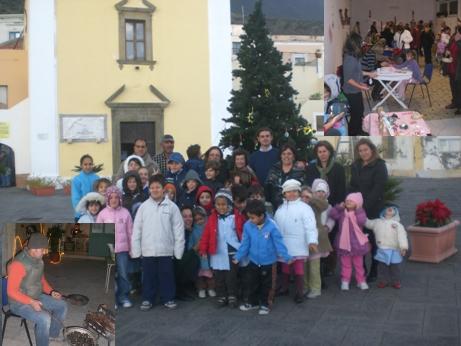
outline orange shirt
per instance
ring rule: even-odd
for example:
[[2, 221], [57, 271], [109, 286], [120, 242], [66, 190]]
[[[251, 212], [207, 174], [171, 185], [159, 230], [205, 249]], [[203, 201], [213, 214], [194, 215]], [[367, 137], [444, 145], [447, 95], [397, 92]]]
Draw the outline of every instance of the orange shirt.
[[[31, 304], [32, 298], [25, 294], [21, 292], [20, 287], [22, 281], [26, 274], [25, 268], [23, 264], [17, 261], [13, 261], [8, 268], [8, 278], [7, 293], [9, 298], [14, 300], [23, 304]], [[53, 289], [52, 288], [43, 275], [41, 279], [42, 291], [46, 294], [50, 294]]]

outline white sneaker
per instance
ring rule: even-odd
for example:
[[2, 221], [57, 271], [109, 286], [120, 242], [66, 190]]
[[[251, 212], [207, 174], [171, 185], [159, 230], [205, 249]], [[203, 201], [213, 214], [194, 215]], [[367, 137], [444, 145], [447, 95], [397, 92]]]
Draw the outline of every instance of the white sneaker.
[[314, 299], [320, 296], [321, 296], [321, 292], [316, 290], [312, 290], [305, 296], [309, 299]]
[[258, 312], [259, 315], [268, 315], [270, 313], [270, 309], [266, 306], [261, 306]]
[[254, 310], [259, 308], [259, 306], [255, 305], [253, 305], [246, 303], [241, 305], [240, 305], [239, 309], [242, 311], [247, 311]]
[[199, 290], [198, 295], [199, 298], [206, 298], [206, 291], [204, 289], [200, 289], [202, 290]]
[[125, 308], [130, 308], [134, 305], [129, 301], [125, 301], [122, 303], [122, 307]]
[[361, 289], [362, 290], [368, 290], [369, 288], [368, 284], [365, 282], [363, 282], [358, 284], [357, 283], [357, 287]]
[[345, 290], [343, 291], [349, 290], [349, 282], [341, 282], [341, 290]]
[[211, 297], [216, 297], [216, 293], [214, 289], [208, 289], [208, 295]]

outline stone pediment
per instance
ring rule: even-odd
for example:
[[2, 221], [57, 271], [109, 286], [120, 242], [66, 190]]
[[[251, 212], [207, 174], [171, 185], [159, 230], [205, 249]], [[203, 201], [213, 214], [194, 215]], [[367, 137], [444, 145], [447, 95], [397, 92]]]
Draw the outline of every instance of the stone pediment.
[[147, 86], [145, 85], [134, 85], [128, 87], [124, 84], [111, 95], [105, 102], [106, 105], [111, 108], [130, 107], [151, 107], [155, 105], [164, 108], [170, 104], [170, 100], [166, 97], [156, 88], [152, 85]]

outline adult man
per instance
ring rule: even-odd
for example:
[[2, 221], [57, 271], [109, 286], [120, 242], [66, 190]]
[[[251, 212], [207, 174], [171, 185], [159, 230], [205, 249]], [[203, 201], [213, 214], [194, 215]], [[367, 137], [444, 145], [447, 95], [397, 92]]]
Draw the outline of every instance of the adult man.
[[[144, 161], [145, 166], [149, 171], [149, 176], [155, 174], [159, 172], [159, 168], [157, 164], [151, 157], [147, 150], [147, 144], [146, 140], [142, 138], [139, 138], [134, 141], [133, 148], [133, 154], [141, 157]], [[125, 160], [120, 165], [120, 166], [114, 178], [114, 182], [118, 181], [119, 179], [123, 178], [125, 173], [124, 168]]]
[[167, 134], [165, 135], [164, 135], [161, 141], [162, 152], [154, 156], [153, 160], [157, 163], [160, 170], [160, 173], [165, 176], [167, 174], [168, 168], [167, 169], [168, 160], [174, 149], [174, 139], [172, 135]]
[[273, 139], [273, 137], [271, 129], [265, 127], [257, 130], [257, 139], [260, 145], [259, 150], [252, 153], [250, 157], [249, 164], [256, 174], [257, 177], [260, 184], [264, 186], [267, 176], [268, 172], [273, 165], [279, 160], [279, 151], [277, 148], [273, 148], [271, 144]]
[[16, 314], [28, 320], [35, 322], [35, 337], [37, 346], [48, 346], [50, 339], [54, 341], [63, 341], [63, 337], [59, 337], [62, 325], [67, 313], [67, 305], [62, 299], [62, 295], [58, 291], [54, 290], [46, 280], [44, 274], [44, 263], [42, 258], [48, 246], [48, 241], [46, 237], [39, 233], [33, 233], [30, 237], [26, 246], [22, 252], [17, 255], [8, 267], [8, 281], [7, 292], [9, 299], [11, 311]]

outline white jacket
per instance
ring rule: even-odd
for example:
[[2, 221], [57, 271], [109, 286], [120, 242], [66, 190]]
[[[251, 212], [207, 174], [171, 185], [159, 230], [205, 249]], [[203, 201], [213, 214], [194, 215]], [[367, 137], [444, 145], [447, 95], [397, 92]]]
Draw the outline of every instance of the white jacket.
[[403, 225], [399, 222], [399, 218], [387, 219], [381, 218], [379, 219], [367, 220], [365, 226], [373, 231], [375, 235], [376, 241], [378, 248], [385, 249], [404, 250], [408, 250], [408, 244], [407, 235]]
[[155, 202], [152, 198], [148, 198], [138, 209], [134, 222], [131, 243], [131, 257], [136, 258], [141, 256], [146, 257], [173, 256], [179, 259], [182, 257], [185, 245], [185, 233], [183, 220], [179, 208], [173, 202], [166, 198], [159, 203]]
[[399, 40], [399, 46], [398, 48], [410, 49], [410, 44], [413, 40], [413, 38], [410, 32], [411, 31], [409, 31], [405, 29], [401, 34]]
[[297, 199], [296, 201], [289, 201], [284, 200], [283, 204], [278, 208], [275, 214], [274, 219], [279, 227], [289, 254], [292, 256], [309, 256], [308, 244], [318, 244], [318, 231], [316, 227], [316, 222], [315, 215], [311, 207], [307, 204], [301, 201], [301, 199]]

